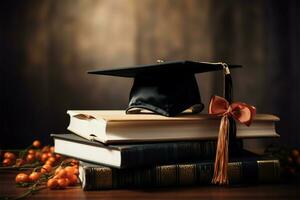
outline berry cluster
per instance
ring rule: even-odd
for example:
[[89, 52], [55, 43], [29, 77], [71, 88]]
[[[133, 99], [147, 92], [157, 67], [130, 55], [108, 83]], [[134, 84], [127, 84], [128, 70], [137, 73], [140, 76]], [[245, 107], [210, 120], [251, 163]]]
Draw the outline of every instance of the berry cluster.
[[71, 162], [71, 166], [61, 167], [61, 166], [56, 169], [53, 177], [49, 179], [47, 183], [47, 187], [51, 189], [64, 189], [68, 186], [73, 186], [77, 184], [78, 180], [78, 163], [76, 160], [72, 160]]
[[283, 162], [283, 164], [284, 170], [287, 175], [291, 175], [294, 176], [299, 174], [300, 172], [300, 150], [295, 148], [288, 152], [288, 154]]
[[[6, 167], [11, 166], [15, 167], [19, 167], [23, 166], [27, 164], [32, 164], [36, 162], [37, 165], [39, 161], [41, 161], [42, 156], [47, 157], [53, 154], [54, 154], [54, 147], [52, 147], [46, 146], [41, 149], [41, 142], [38, 140], [36, 140], [32, 143], [33, 144], [24, 150], [20, 151], [15, 151], [19, 154], [17, 158], [17, 154], [14, 153], [9, 151], [5, 152], [3, 156], [2, 166]], [[51, 149], [51, 154], [50, 152]]]
[[77, 185], [78, 181], [78, 161], [74, 159], [64, 157], [59, 154], [55, 153], [53, 146], [42, 146], [40, 140], [35, 140], [29, 147], [23, 150], [19, 151], [11, 150], [12, 151], [7, 151], [0, 155], [0, 159], [2, 160], [2, 165], [0, 169], [14, 169], [25, 170], [25, 172], [18, 173], [15, 178], [16, 186], [24, 187], [28, 187], [28, 190], [25, 194], [27, 195], [46, 187], [50, 189], [64, 189], [69, 186], [73, 186]]
[[300, 149], [298, 148], [290, 148], [286, 146], [270, 145], [265, 151], [266, 154], [274, 157], [278, 159], [279, 159], [281, 167], [282, 176], [283, 180], [291, 181], [300, 178]]

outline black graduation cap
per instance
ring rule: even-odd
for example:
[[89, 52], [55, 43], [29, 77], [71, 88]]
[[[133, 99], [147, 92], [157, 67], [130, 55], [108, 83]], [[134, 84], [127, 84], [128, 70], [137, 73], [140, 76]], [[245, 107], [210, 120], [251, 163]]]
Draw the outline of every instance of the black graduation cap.
[[[144, 109], [166, 116], [174, 116], [192, 107], [193, 112], [199, 112], [203, 110], [204, 106], [201, 99], [195, 75], [197, 73], [201, 73], [205, 72], [223, 70], [226, 64], [222, 63], [212, 63], [188, 61], [174, 61], [168, 62], [158, 61], [156, 64], [140, 65], [131, 67], [109, 68], [103, 68], [100, 70], [88, 71], [89, 74], [107, 75], [112, 76], [127, 77], [134, 78], [134, 82], [130, 93], [128, 109], [126, 109], [126, 113], [130, 113]], [[233, 68], [242, 66], [236, 65], [229, 65], [228, 67]]]

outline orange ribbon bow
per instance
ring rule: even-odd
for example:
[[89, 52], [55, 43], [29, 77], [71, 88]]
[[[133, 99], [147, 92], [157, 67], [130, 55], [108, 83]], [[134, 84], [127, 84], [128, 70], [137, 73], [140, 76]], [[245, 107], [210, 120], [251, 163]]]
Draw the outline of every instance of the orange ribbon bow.
[[229, 136], [228, 138], [229, 122], [228, 117], [232, 117], [236, 120], [248, 126], [250, 126], [254, 117], [256, 113], [256, 108], [250, 105], [240, 102], [235, 102], [230, 105], [228, 101], [222, 97], [216, 96], [212, 96], [209, 106], [209, 114], [218, 116], [222, 116], [219, 132], [217, 145], [217, 149], [214, 167], [214, 173], [212, 183], [217, 184], [223, 185], [224, 184], [228, 184], [227, 166], [228, 164], [228, 150]]

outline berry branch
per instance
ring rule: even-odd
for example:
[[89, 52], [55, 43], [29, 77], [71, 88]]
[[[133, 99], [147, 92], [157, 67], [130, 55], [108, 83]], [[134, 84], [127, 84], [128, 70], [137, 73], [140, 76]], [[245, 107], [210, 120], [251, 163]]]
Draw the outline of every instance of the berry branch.
[[3, 155], [0, 151], [0, 157], [2, 161], [2, 166], [0, 166], [0, 170], [13, 169], [23, 171], [17, 174], [15, 178], [16, 186], [19, 187], [24, 187], [28, 189], [25, 192], [19, 196], [15, 197], [0, 197], [0, 199], [20, 199], [26, 197], [35, 193], [40, 190], [47, 188], [52, 189], [65, 189], [69, 186], [74, 186], [78, 184], [78, 173], [79, 175], [78, 166], [78, 161], [74, 159], [65, 157], [59, 154], [56, 154], [53, 146], [46, 146], [42, 147], [40, 140], [35, 140], [30, 146], [25, 149], [16, 151], [17, 150], [6, 150]]

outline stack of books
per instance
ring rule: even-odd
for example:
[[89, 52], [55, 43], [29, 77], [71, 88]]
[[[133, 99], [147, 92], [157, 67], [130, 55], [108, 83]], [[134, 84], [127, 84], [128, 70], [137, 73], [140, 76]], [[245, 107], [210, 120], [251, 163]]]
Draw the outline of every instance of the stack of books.
[[[182, 114], [171, 118], [151, 113], [135, 114], [125, 114], [125, 110], [111, 111], [97, 111], [69, 110], [70, 122], [68, 129], [72, 134], [53, 134], [55, 149], [56, 153], [80, 159], [80, 178], [83, 190], [96, 190], [120, 188], [131, 188], [194, 185], [206, 185], [211, 183], [214, 167], [214, 161], [216, 153], [217, 140], [220, 122], [220, 118], [204, 114]], [[243, 150], [241, 142], [239, 149], [243, 152], [240, 156], [230, 158], [228, 166], [229, 183], [233, 184], [274, 182], [279, 180], [280, 166], [277, 159], [260, 156]], [[237, 124], [237, 138], [241, 141], [246, 138], [266, 138], [279, 137], [275, 130], [275, 122], [279, 120], [276, 116], [264, 114], [257, 114], [251, 126], [247, 127], [243, 125]]]

